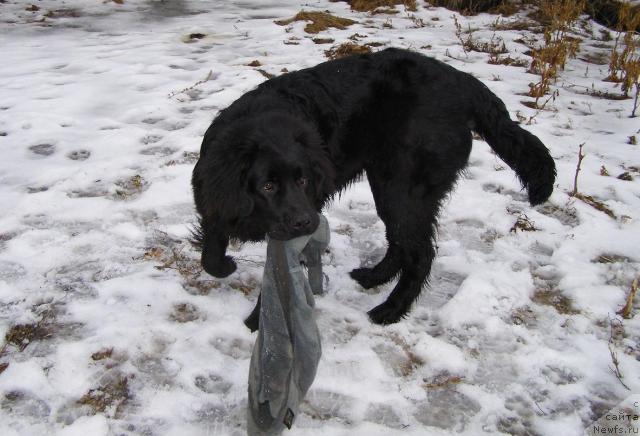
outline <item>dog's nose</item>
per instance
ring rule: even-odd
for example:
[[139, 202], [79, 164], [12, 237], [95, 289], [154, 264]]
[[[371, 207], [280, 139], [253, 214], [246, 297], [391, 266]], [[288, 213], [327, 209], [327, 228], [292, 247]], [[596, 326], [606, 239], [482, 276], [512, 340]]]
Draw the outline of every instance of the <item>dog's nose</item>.
[[310, 226], [311, 222], [311, 218], [310, 216], [305, 214], [294, 218], [292, 225], [292, 227], [296, 230], [301, 230], [306, 229]]

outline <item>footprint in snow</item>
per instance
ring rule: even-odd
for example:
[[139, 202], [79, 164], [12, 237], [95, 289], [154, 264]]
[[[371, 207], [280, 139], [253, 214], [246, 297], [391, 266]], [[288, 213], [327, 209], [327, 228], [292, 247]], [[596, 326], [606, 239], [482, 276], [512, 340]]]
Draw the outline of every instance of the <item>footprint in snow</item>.
[[91, 153], [90, 151], [81, 149], [79, 150], [75, 150], [68, 153], [67, 156], [69, 159], [77, 161], [82, 161], [86, 160], [90, 157]]
[[140, 154], [148, 156], [168, 156], [176, 152], [177, 150], [173, 148], [169, 147], [156, 146], [152, 146], [144, 149], [140, 151]]
[[55, 147], [53, 144], [43, 143], [44, 144], [40, 144], [34, 145], [29, 147], [29, 150], [34, 154], [38, 156], [45, 157], [49, 156], [55, 153]]

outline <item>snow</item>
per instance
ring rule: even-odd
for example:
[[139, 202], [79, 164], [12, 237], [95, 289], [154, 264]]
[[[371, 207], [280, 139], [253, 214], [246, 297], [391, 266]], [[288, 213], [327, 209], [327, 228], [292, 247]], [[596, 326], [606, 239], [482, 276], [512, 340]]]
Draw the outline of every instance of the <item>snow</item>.
[[[189, 181], [204, 130], [219, 110], [266, 79], [247, 63], [259, 59], [264, 70], [275, 75], [321, 63], [328, 45], [314, 45], [301, 22], [282, 27], [272, 22], [295, 15], [299, 3], [282, 0], [213, 2], [196, 0], [100, 2], [40, 0], [34, 13], [24, 9], [29, 3], [7, 0], [0, 8], [0, 90], [0, 338], [19, 325], [40, 326], [27, 344], [6, 343], [0, 356], [0, 419], [0, 435], [205, 434], [237, 435], [244, 434], [249, 358], [255, 337], [241, 324], [257, 298], [265, 252], [264, 243], [230, 247], [240, 268], [226, 280], [215, 280], [197, 271], [198, 255], [186, 241], [195, 217]], [[531, 209], [513, 174], [482, 141], [475, 141], [468, 169], [441, 214], [437, 257], [428, 288], [405, 321], [385, 327], [370, 324], [364, 312], [383, 301], [393, 284], [363, 292], [347, 275], [352, 268], [378, 261], [385, 251], [384, 226], [377, 217], [366, 179], [355, 184], [326, 210], [333, 238], [324, 260], [328, 294], [315, 300], [324, 349], [317, 376], [295, 425], [295, 435], [581, 434], [585, 426], [640, 388], [640, 321], [617, 317], [638, 270], [640, 179], [637, 145], [628, 144], [628, 136], [640, 134], [638, 120], [630, 118], [632, 100], [608, 100], [587, 95], [586, 89], [620, 92], [606, 81], [607, 66], [585, 62], [588, 54], [606, 53], [612, 42], [598, 41], [598, 24], [576, 29], [583, 40], [578, 58], [569, 62], [554, 87], [560, 95], [539, 113], [521, 104], [534, 77], [522, 68], [487, 64], [487, 53], [464, 53], [455, 34], [453, 15], [480, 40], [490, 40], [496, 15], [462, 17], [445, 9], [420, 5], [414, 15], [426, 24], [419, 28], [406, 10], [392, 16], [351, 12], [345, 3], [314, 0], [305, 3], [306, 10], [326, 10], [360, 22], [346, 29], [321, 32], [339, 43], [358, 32], [362, 41], [415, 49], [477, 76], [504, 100], [513, 116], [535, 117], [526, 128], [545, 141], [558, 165], [557, 187], [548, 203]], [[586, 152], [579, 178], [579, 190], [606, 203], [616, 215], [615, 219], [570, 196], [579, 146]], [[526, 47], [514, 41], [529, 31], [499, 31], [512, 57], [525, 58]], [[525, 214], [538, 230], [510, 232], [517, 218]], [[616, 354], [627, 391], [613, 373], [609, 345]], [[87, 406], [89, 394], [104, 396], [106, 407]], [[191, 42], [190, 33], [204, 33], [205, 38]], [[615, 178], [629, 170], [632, 182]], [[603, 164], [612, 176], [600, 176]]]

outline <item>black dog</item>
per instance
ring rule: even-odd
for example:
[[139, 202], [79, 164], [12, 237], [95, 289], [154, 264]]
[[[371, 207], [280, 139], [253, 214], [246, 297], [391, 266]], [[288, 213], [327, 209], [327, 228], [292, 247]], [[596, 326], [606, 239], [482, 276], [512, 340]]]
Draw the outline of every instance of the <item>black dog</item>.
[[[477, 79], [431, 58], [400, 49], [388, 49], [377, 53], [348, 57], [268, 80], [244, 95], [217, 116], [205, 134], [192, 180], [196, 207], [201, 219], [198, 237], [202, 250], [202, 266], [212, 276], [225, 277], [237, 269], [234, 261], [225, 253], [230, 238], [245, 241], [262, 241], [265, 236], [285, 240], [313, 232], [318, 224], [317, 213], [334, 195], [366, 172], [378, 214], [385, 224], [388, 247], [385, 257], [373, 268], [358, 268], [351, 275], [364, 289], [380, 285], [400, 275], [398, 282], [386, 301], [368, 312], [370, 319], [379, 324], [394, 323], [406, 315], [428, 277], [435, 253], [433, 240], [439, 206], [467, 162], [472, 143], [472, 130], [483, 136], [499, 157], [511, 167], [527, 190], [531, 206], [544, 202], [552, 192], [556, 172], [554, 162], [547, 149], [536, 136], [520, 128], [510, 117], [502, 101]], [[256, 310], [246, 322], [253, 329], [257, 328]]]

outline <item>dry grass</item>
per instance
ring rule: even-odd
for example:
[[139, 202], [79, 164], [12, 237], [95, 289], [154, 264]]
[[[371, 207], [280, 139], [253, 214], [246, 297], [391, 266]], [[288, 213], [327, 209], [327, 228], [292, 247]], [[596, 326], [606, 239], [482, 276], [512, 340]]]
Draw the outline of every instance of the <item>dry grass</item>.
[[530, 220], [526, 214], [521, 214], [516, 221], [510, 230], [510, 233], [517, 233], [518, 230], [523, 231], [536, 231], [539, 229], [535, 227], [535, 223]]
[[118, 416], [126, 402], [130, 399], [130, 394], [128, 386], [128, 377], [121, 374], [115, 374], [103, 382], [99, 387], [91, 389], [77, 401], [77, 404], [87, 406], [90, 410], [92, 414], [106, 413], [111, 416]]
[[352, 10], [362, 12], [374, 12], [380, 8], [384, 11], [395, 13], [395, 5], [403, 5], [408, 11], [417, 11], [416, 0], [348, 0]]
[[529, 30], [535, 27], [536, 23], [530, 20], [524, 19], [518, 19], [510, 21], [506, 21], [498, 17], [491, 25], [491, 29], [498, 31], [507, 31], [514, 30], [516, 31]]
[[401, 348], [404, 353], [406, 357], [406, 362], [405, 360], [399, 369], [402, 375], [406, 377], [412, 374], [415, 369], [423, 365], [424, 365], [425, 361], [414, 353], [411, 346], [398, 334], [393, 334], [389, 336], [393, 342]]
[[525, 67], [529, 65], [529, 61], [525, 59], [519, 58], [513, 58], [510, 56], [506, 56], [504, 57], [500, 57], [493, 60], [491, 59], [487, 62], [490, 64], [502, 65], [518, 67]]
[[22, 351], [30, 344], [35, 341], [40, 341], [52, 337], [55, 329], [53, 322], [55, 315], [54, 310], [46, 310], [41, 316], [39, 321], [29, 324], [21, 324], [13, 326], [5, 333], [5, 342], [16, 347], [21, 351]]
[[593, 262], [605, 264], [609, 264], [623, 262], [631, 262], [632, 260], [628, 257], [610, 253], [606, 253], [600, 255], [591, 262]]
[[605, 81], [617, 82], [621, 83], [621, 89], [623, 97], [629, 97], [630, 92], [634, 91], [634, 100], [631, 117], [635, 117], [638, 106], [638, 102], [640, 93], [640, 54], [637, 52], [640, 47], [640, 39], [637, 34], [636, 30], [640, 25], [640, 7], [633, 8], [627, 4], [623, 4], [618, 11], [617, 34], [614, 46], [611, 52], [609, 64], [609, 74]]
[[566, 315], [571, 315], [580, 313], [577, 309], [573, 308], [571, 301], [565, 296], [560, 293], [560, 291], [549, 289], [539, 289], [534, 292], [532, 301], [538, 304], [549, 306], [553, 307], [558, 313]]
[[181, 157], [177, 159], [172, 159], [163, 165], [170, 166], [185, 164], [195, 164], [199, 158], [199, 152], [184, 151]]
[[578, 160], [574, 176], [574, 183], [573, 190], [569, 194], [569, 196], [579, 199], [585, 203], [615, 219], [617, 218], [614, 212], [609, 208], [603, 202], [599, 201], [588, 195], [579, 192], [578, 187], [578, 178], [581, 167], [582, 162], [586, 155], [582, 153], [584, 143], [579, 145]]
[[460, 384], [464, 379], [464, 377], [451, 375], [445, 373], [435, 377], [430, 381], [423, 384], [422, 387], [426, 389], [431, 389], [442, 388]]
[[619, 361], [617, 357], [617, 353], [613, 350], [620, 337], [624, 337], [624, 328], [622, 324], [621, 320], [615, 319], [609, 319], [610, 331], [608, 346], [610, 353], [612, 364], [609, 368], [619, 381], [623, 387], [630, 391], [631, 390], [623, 381], [624, 377], [621, 370]]
[[574, 180], [573, 189], [571, 193], [568, 195], [575, 196], [578, 192], [578, 178], [581, 167], [582, 162], [586, 155], [583, 152], [583, 148], [585, 144], [586, 143], [581, 143], [579, 146], [578, 155], [578, 159], [576, 169], [574, 175]]
[[270, 79], [276, 77], [276, 75], [268, 72], [266, 70], [259, 68], [257, 68], [256, 71], [258, 71], [261, 75], [267, 79]]
[[444, 7], [451, 10], [457, 11], [464, 15], [473, 15], [482, 12], [500, 13], [506, 15], [511, 14], [517, 11], [518, 6], [513, 4], [513, 0], [433, 0], [429, 0], [429, 3], [434, 6]]
[[57, 19], [58, 18], [77, 18], [81, 16], [81, 12], [77, 9], [71, 8], [60, 8], [62, 9], [51, 10], [47, 11], [44, 15], [44, 17]]
[[132, 199], [148, 188], [149, 183], [140, 175], [134, 175], [133, 177], [126, 179], [120, 180], [115, 183], [117, 187], [115, 194], [115, 199], [126, 200]]
[[312, 41], [316, 44], [330, 44], [334, 42], [334, 39], [332, 38], [322, 38], [317, 37], [312, 39]]
[[304, 31], [311, 34], [315, 34], [328, 29], [329, 28], [336, 28], [341, 30], [345, 29], [349, 26], [356, 23], [356, 21], [344, 18], [334, 16], [326, 12], [314, 11], [301, 11], [292, 18], [288, 19], [275, 21], [274, 23], [282, 26], [290, 24], [297, 21], [310, 21], [310, 23], [305, 26]]
[[190, 293], [198, 295], [208, 295], [212, 289], [218, 288], [220, 285], [219, 281], [202, 278], [203, 270], [198, 259], [193, 258], [185, 253], [184, 247], [174, 240], [169, 237], [166, 233], [158, 231], [154, 242], [154, 246], [148, 249], [141, 258], [143, 260], [156, 262], [161, 264], [154, 267], [159, 270], [174, 270], [182, 277], [184, 288]]
[[529, 95], [536, 98], [536, 105], [539, 98], [548, 93], [552, 82], [557, 78], [559, 71], [564, 68], [568, 59], [576, 56], [579, 46], [579, 40], [569, 36], [570, 29], [584, 9], [585, 0], [540, 0], [537, 18], [544, 25], [543, 42], [541, 46], [532, 49], [532, 61], [529, 71], [540, 75], [540, 82], [530, 85]]
[[194, 321], [200, 318], [200, 313], [196, 306], [190, 303], [178, 303], [173, 306], [173, 310], [169, 316], [170, 320], [179, 323], [185, 323]]
[[633, 181], [633, 177], [630, 173], [625, 171], [617, 176], [616, 178], [620, 180], [629, 181]]
[[110, 358], [112, 356], [113, 352], [113, 347], [109, 348], [106, 348], [99, 351], [95, 352], [91, 355], [92, 360], [94, 361], [98, 361]]
[[629, 293], [627, 296], [626, 302], [622, 309], [621, 309], [616, 313], [621, 316], [625, 319], [630, 319], [634, 301], [638, 288], [638, 278], [635, 278], [632, 283]]
[[214, 71], [210, 70], [207, 76], [202, 80], [198, 81], [192, 85], [181, 90], [169, 93], [168, 98], [172, 98], [177, 95], [182, 94], [188, 93], [188, 92], [193, 90], [199, 86], [205, 83], [214, 78], [213, 72]]
[[529, 65], [528, 60], [513, 58], [510, 56], [501, 56], [509, 53], [505, 43], [502, 37], [498, 36], [494, 33], [488, 41], [483, 41], [479, 40], [474, 37], [474, 31], [470, 28], [463, 32], [462, 26], [454, 15], [454, 24], [456, 29], [455, 33], [461, 44], [465, 53], [472, 52], [470, 51], [485, 53], [489, 54], [488, 63], [494, 65], [503, 65], [521, 67]]
[[585, 203], [615, 219], [618, 217], [615, 214], [605, 203], [595, 199], [591, 196], [580, 193], [578, 193], [572, 196], [579, 199]]
[[325, 56], [330, 59], [337, 59], [353, 55], [370, 53], [372, 52], [371, 48], [365, 45], [359, 45], [355, 43], [351, 42], [347, 42], [336, 46], [335, 46], [330, 49], [325, 51]]

